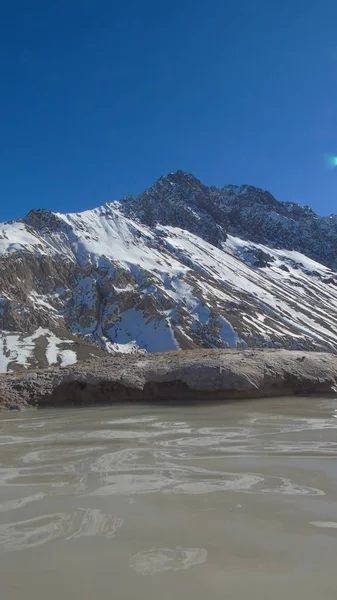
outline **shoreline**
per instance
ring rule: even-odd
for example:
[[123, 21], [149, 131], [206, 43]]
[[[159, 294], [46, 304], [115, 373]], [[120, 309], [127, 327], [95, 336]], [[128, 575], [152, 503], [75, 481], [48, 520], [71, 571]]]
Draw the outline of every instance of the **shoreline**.
[[32, 407], [48, 407], [101, 406], [129, 403], [152, 403], [159, 402], [193, 404], [283, 396], [337, 395], [337, 356], [329, 353], [266, 349], [256, 350], [211, 350], [200, 349], [175, 352], [138, 355], [117, 355], [104, 358], [95, 358], [67, 367], [57, 367], [0, 376], [0, 408], [17, 409]]

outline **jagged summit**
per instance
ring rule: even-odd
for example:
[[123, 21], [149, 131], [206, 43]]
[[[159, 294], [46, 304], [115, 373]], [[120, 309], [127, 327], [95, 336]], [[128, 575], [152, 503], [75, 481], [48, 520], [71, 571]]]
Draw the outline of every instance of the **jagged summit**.
[[48, 230], [53, 231], [62, 228], [62, 222], [57, 215], [48, 209], [41, 208], [39, 209], [31, 209], [24, 219], [24, 221], [27, 225], [39, 230], [47, 231]]
[[337, 351], [337, 216], [320, 217], [307, 207], [277, 201], [269, 192], [247, 185], [218, 188], [205, 185], [191, 174], [178, 171], [162, 177], [140, 196], [127, 198], [78, 213], [60, 214], [44, 209], [31, 210], [25, 219], [0, 225], [0, 371], [55, 363], [64, 364], [104, 351], [119, 352], [157, 351], [198, 347], [247, 347], [264, 346]]
[[138, 219], [145, 224], [151, 226], [157, 223], [180, 227], [198, 235], [209, 242], [219, 247], [226, 239], [226, 229], [229, 225], [226, 212], [219, 202], [213, 196], [211, 188], [205, 186], [192, 175], [179, 171], [159, 179], [155, 184], [138, 197], [125, 198], [120, 209], [129, 217]]
[[177, 170], [176, 172], [172, 172], [166, 175], [161, 176], [157, 181], [157, 183], [167, 181], [174, 184], [185, 186], [197, 186], [205, 188], [206, 186], [203, 185], [200, 180], [190, 173], [186, 172], [182, 170]]
[[219, 188], [213, 186], [207, 187], [191, 174], [180, 171], [159, 178], [156, 183], [138, 197], [126, 197], [121, 204], [121, 210], [126, 216], [137, 219], [150, 226], [157, 224], [170, 225], [189, 230], [217, 247], [221, 247], [228, 234], [235, 235], [254, 242], [291, 250], [297, 250], [333, 269], [337, 267], [337, 217], [320, 217], [309, 207], [276, 200], [270, 192], [248, 185], [237, 186], [229, 185]]

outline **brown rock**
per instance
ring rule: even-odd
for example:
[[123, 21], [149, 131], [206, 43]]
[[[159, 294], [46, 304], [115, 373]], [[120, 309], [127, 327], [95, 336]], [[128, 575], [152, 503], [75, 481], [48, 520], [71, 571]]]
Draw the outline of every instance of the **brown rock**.
[[0, 377], [0, 406], [66, 406], [100, 404], [111, 404], [115, 402], [137, 401], [144, 402], [167, 401], [194, 402], [279, 396], [320, 394], [325, 395], [337, 392], [337, 360], [335, 355], [322, 353], [307, 353], [284, 350], [190, 350], [178, 352], [151, 354], [140, 356], [112, 356], [107, 358], [90, 360], [63, 368], [52, 368], [29, 372], [23, 375], [4, 375]]

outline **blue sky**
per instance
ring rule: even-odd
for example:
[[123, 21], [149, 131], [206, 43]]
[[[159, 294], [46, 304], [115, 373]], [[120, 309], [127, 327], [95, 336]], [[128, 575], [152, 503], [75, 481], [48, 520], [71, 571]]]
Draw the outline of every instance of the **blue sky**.
[[278, 199], [308, 204], [321, 214], [337, 213], [337, 170], [324, 168], [324, 155], [337, 153], [337, 4], [336, 0], [304, 1], [239, 0], [235, 2], [206, 0], [160, 2], [144, 0], [119, 2], [102, 0], [15, 1], [3, 3], [0, 25], [0, 221], [22, 216], [32, 207], [44, 207], [60, 211], [78, 211], [133, 193], [140, 193], [161, 175], [180, 168], [193, 173], [206, 184], [248, 183], [270, 190]]

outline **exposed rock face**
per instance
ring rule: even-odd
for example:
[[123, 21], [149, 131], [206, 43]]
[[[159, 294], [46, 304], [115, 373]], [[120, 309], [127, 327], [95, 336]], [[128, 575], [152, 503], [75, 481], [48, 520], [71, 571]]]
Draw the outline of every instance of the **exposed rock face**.
[[147, 225], [153, 226], [158, 223], [184, 229], [201, 237], [211, 244], [221, 248], [221, 243], [226, 240], [226, 233], [230, 225], [226, 205], [222, 202], [221, 195], [214, 193], [216, 188], [210, 188], [204, 185], [192, 175], [179, 171], [159, 179], [152, 187], [137, 198], [125, 198], [121, 206], [122, 211], [128, 216], [139, 219]]
[[0, 405], [9, 408], [24, 406], [71, 406], [97, 404], [109, 404], [122, 401], [195, 401], [206, 401], [306, 394], [329, 394], [337, 392], [337, 359], [333, 354], [293, 352], [284, 350], [261, 350], [237, 351], [215, 350], [194, 350], [175, 353], [151, 354], [140, 356], [118, 356], [93, 360], [64, 368], [54, 368], [28, 373], [23, 376], [5, 375], [0, 376]]
[[143, 222], [150, 225], [158, 223], [180, 227], [198, 235], [211, 243], [220, 247], [228, 234], [258, 243], [288, 250], [296, 250], [334, 270], [337, 266], [337, 216], [320, 217], [309, 207], [287, 202], [279, 202], [269, 192], [247, 185], [238, 186], [228, 185], [222, 188], [207, 187], [192, 175], [179, 171], [160, 178], [151, 188], [138, 197], [124, 199], [122, 208], [126, 215], [137, 217]]
[[74, 214], [55, 214], [43, 209], [32, 210], [24, 220], [0, 225], [0, 372], [65, 363], [64, 356], [70, 357], [76, 337], [82, 348], [74, 360], [111, 352], [161, 351], [202, 347], [213, 348], [265, 347], [333, 351], [337, 350], [337, 218], [320, 218], [307, 207], [278, 202], [267, 192], [248, 186], [207, 187], [191, 175], [179, 171], [161, 179], [140, 197], [107, 204], [96, 209]]

